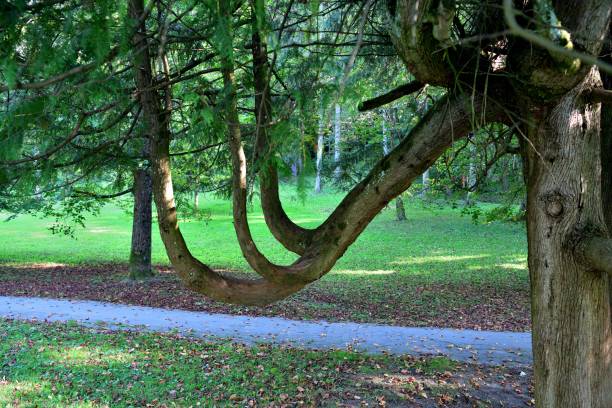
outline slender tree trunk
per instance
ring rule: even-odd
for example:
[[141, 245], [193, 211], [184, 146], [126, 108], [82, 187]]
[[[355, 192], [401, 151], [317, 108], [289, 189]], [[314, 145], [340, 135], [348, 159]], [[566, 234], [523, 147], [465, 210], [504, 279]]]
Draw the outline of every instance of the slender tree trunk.
[[[612, 408], [612, 340], [610, 302], [610, 279], [607, 274], [589, 267], [581, 255], [582, 242], [592, 234], [607, 236], [601, 198], [600, 105], [590, 105], [581, 100], [579, 95], [585, 85], [581, 85], [562, 98], [555, 107], [529, 106], [525, 114], [531, 125], [526, 132], [530, 143], [523, 143], [526, 159], [526, 179], [528, 186], [527, 215], [530, 277], [532, 297], [533, 347], [536, 386], [535, 397], [539, 407], [565, 407]], [[587, 86], [596, 85], [598, 76], [594, 70], [585, 82]]]
[[335, 106], [334, 129], [334, 162], [336, 166], [334, 174], [336, 178], [340, 177], [342, 171], [340, 166], [341, 152], [341, 107], [337, 102]]
[[321, 175], [322, 169], [322, 165], [324, 146], [324, 136], [325, 120], [324, 116], [325, 114], [323, 109], [321, 109], [321, 114], [319, 124], [317, 143], [316, 158], [316, 170], [315, 189], [315, 193], [321, 193], [322, 189]]
[[430, 185], [430, 169], [428, 169], [423, 173], [422, 178], [422, 190], [421, 195], [423, 196], [428, 192]]
[[133, 222], [129, 272], [129, 278], [134, 280], [147, 278], [153, 276], [151, 261], [152, 233], [152, 181], [150, 171], [145, 169], [138, 169], [134, 171], [134, 199]]
[[[393, 141], [393, 134], [391, 134], [391, 139], [389, 136], [389, 131], [387, 128], [387, 123], [385, 117], [385, 113], [382, 116], [382, 124], [383, 140], [382, 142], [383, 152], [386, 157], [390, 151], [390, 145]], [[395, 200], [396, 212], [396, 217], [397, 221], [404, 221], [407, 219], [406, 216], [404, 204], [402, 197], [398, 196]], [[390, 120], [391, 123], [394, 124], [396, 120]]]
[[477, 161], [476, 152], [476, 148], [474, 144], [470, 144], [469, 153], [470, 153], [467, 183], [468, 193], [467, 191], [466, 201], [467, 205], [471, 205], [473, 200], [472, 199], [473, 192], [472, 190], [475, 186], [477, 182], [476, 169], [476, 159]]
[[194, 192], [194, 210], [197, 212], [199, 209], [199, 198], [200, 194], [198, 189], [197, 188]]
[[395, 199], [396, 207], [396, 217], [397, 221], [406, 221], [407, 219], [403, 200], [401, 196], [399, 196]]

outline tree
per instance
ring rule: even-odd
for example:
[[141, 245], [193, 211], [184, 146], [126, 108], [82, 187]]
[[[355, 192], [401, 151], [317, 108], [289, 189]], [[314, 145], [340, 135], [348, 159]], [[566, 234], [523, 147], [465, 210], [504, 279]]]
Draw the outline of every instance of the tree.
[[[325, 274], [381, 208], [404, 190], [455, 141], [487, 123], [504, 123], [524, 133], [523, 153], [528, 196], [529, 263], [533, 293], [534, 349], [537, 404], [547, 407], [568, 406], [606, 407], [610, 405], [611, 359], [610, 296], [609, 227], [605, 222], [601, 184], [601, 104], [584, 97], [590, 90], [602, 87], [599, 71], [583, 61], [583, 55], [598, 56], [608, 29], [612, 5], [602, 2], [526, 3], [514, 4], [506, 0], [504, 13], [493, 3], [463, 3], [402, 0], [387, 2], [393, 43], [404, 62], [420, 82], [446, 88], [449, 95], [434, 105], [418, 126], [353, 189], [325, 223], [317, 229], [299, 259], [287, 268], [272, 264], [259, 253], [249, 233], [244, 205], [246, 166], [235, 107], [233, 54], [224, 55], [223, 69], [227, 95], [226, 110], [234, 168], [234, 222], [244, 256], [263, 279], [255, 281], [243, 281], [222, 276], [192, 258], [179, 231], [172, 205], [170, 172], [163, 142], [157, 145], [155, 187], [162, 237], [174, 265], [191, 287], [221, 300], [240, 303], [266, 304], [286, 296]], [[512, 25], [516, 16], [516, 5], [523, 25], [549, 36], [550, 49], [528, 41], [523, 28], [513, 30], [517, 36], [505, 35], [505, 20]], [[231, 11], [226, 2], [219, 2], [219, 24], [228, 39], [232, 39]], [[461, 38], [480, 37], [476, 46], [462, 44]], [[582, 50], [582, 56], [568, 51], [574, 48]], [[564, 21], [563, 28], [548, 22]]]
[[[598, 58], [609, 45], [612, 5], [609, 1], [509, 0], [391, 0], [383, 2], [317, 2], [316, 7], [300, 2], [280, 2], [273, 9], [263, 0], [247, 2], [218, 0], [202, 3], [176, 2], [177, 13], [170, 13], [166, 5], [150, 3], [172, 22], [117, 35], [130, 38], [129, 52], [109, 57], [99, 50], [115, 49], [109, 37], [105, 47], [88, 47], [84, 56], [99, 54], [95, 68], [118, 58], [137, 81], [134, 90], [151, 143], [151, 172], [161, 238], [178, 275], [187, 286], [222, 302], [263, 305], [285, 298], [325, 275], [378, 213], [459, 142], [494, 125], [510, 132], [494, 132], [500, 146], [513, 146], [506, 138], [518, 134], [527, 194], [527, 221], [533, 321], [533, 343], [537, 405], [544, 407], [612, 407], [612, 340], [611, 293], [612, 255], [611, 226], [609, 92], [603, 88], [601, 76], [609, 84], [610, 63]], [[320, 88], [328, 57], [347, 58], [344, 76], [332, 94], [344, 96], [352, 80], [366, 81], [367, 63], [385, 52], [399, 56], [414, 79], [361, 105], [373, 110], [428, 86], [440, 90], [440, 97], [392, 150], [375, 164], [318, 228], [306, 229], [293, 222], [284, 211], [280, 200], [277, 154], [287, 147], [279, 139], [296, 141], [290, 119], [296, 106], [305, 107]], [[179, 124], [188, 126], [192, 132], [226, 136], [223, 150], [231, 159], [231, 165], [215, 164], [215, 171], [230, 177], [234, 226], [243, 255], [260, 278], [253, 280], [224, 275], [192, 256], [179, 228], [177, 202], [174, 194], [172, 149], [182, 142]], [[277, 240], [300, 257], [290, 265], [274, 265], [257, 248], [248, 225], [247, 202], [252, 183], [258, 177], [265, 220]], [[41, 131], [26, 128], [10, 134], [32, 137], [33, 155], [60, 153], [102, 98], [77, 94], [92, 109], [80, 116], [65, 106], [52, 106], [68, 120], [58, 121], [50, 147]], [[39, 73], [34, 65], [15, 76], [15, 65], [2, 70], [14, 92], [34, 89], [40, 84], [66, 84], [93, 67], [83, 63], [65, 67], [61, 74], [50, 68]], [[132, 25], [140, 28], [150, 11], [141, 0], [128, 0]], [[17, 112], [41, 120], [30, 100]], [[338, 23], [323, 30], [314, 20], [331, 17]], [[136, 45], [147, 39], [157, 45], [157, 58], [147, 46]], [[64, 61], [90, 60], [65, 51]], [[125, 12], [105, 2], [111, 17]], [[307, 42], [311, 31], [318, 35], [311, 43], [295, 43], [295, 37]], [[289, 83], [293, 68], [301, 74]], [[185, 74], [205, 63], [206, 69]], [[81, 35], [77, 29], [62, 38]], [[163, 60], [169, 53], [172, 65]], [[290, 54], [292, 48], [304, 51]], [[182, 177], [180, 165], [175, 174]], [[172, 46], [174, 53], [163, 52]]]
[[[392, 113], [388, 112], [383, 112], [382, 119], [383, 143], [383, 152], [385, 156], [389, 154], [390, 150], [390, 143], [393, 143], [395, 138], [396, 129], [391, 129], [391, 132], [388, 131], [387, 125], [387, 121], [392, 125], [395, 125], [396, 119], [395, 117], [391, 118]], [[406, 219], [405, 209], [402, 197], [398, 196], [395, 200], [396, 208], [396, 217], [397, 221], [405, 221]], [[387, 116], [390, 120], [386, 120], [385, 116]]]

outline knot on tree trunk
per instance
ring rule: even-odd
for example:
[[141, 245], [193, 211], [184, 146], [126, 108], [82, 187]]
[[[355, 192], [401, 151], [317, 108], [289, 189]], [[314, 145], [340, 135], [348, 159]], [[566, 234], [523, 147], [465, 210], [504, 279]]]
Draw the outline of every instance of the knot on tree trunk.
[[564, 195], [557, 191], [553, 191], [542, 196], [541, 200], [543, 204], [545, 212], [549, 217], [554, 218], [558, 218], [562, 216], [564, 212], [567, 199]]

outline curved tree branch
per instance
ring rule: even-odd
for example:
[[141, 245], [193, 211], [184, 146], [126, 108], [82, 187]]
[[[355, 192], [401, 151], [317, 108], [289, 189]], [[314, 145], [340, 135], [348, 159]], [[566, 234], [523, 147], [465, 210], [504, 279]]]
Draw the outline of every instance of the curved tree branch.
[[260, 161], [259, 175], [261, 198], [261, 205], [266, 223], [273, 236], [287, 249], [298, 254], [302, 254], [311, 241], [313, 232], [294, 223], [285, 212], [280, 199], [278, 174], [276, 166], [270, 156], [272, 150], [268, 134], [272, 121], [272, 105], [270, 83], [270, 74], [267, 47], [264, 36], [260, 34], [260, 30], [263, 25], [262, 17], [259, 12], [254, 10], [253, 15], [252, 28], [253, 32], [252, 37], [253, 71], [255, 96], [256, 128], [255, 133], [256, 159]]
[[[238, 117], [231, 55], [226, 55], [224, 63], [224, 80], [229, 98], [226, 109], [233, 166], [233, 188], [234, 222], [242, 252], [249, 263], [264, 279], [251, 281], [221, 275], [199, 261], [192, 256], [179, 229], [172, 184], [169, 150], [170, 132], [162, 117], [154, 114], [161, 112], [160, 102], [151, 91], [140, 94], [144, 111], [149, 125], [155, 137], [152, 146], [152, 168], [154, 179], [154, 195], [158, 213], [161, 236], [171, 261], [179, 276], [188, 287], [222, 301], [243, 304], [266, 304], [287, 296], [326, 274], [376, 215], [394, 198], [402, 192], [456, 140], [474, 129], [473, 117], [482, 117], [490, 121], [499, 120], [502, 112], [484, 98], [477, 95], [452, 96], [442, 99], [392, 152], [378, 163], [366, 178], [356, 186], [314, 234], [314, 238], [297, 261], [288, 266], [273, 265], [257, 250], [249, 231], [246, 209], [246, 161], [242, 147]], [[146, 88], [147, 70], [137, 69], [136, 74], [140, 89]], [[219, 0], [219, 8], [228, 15], [227, 4]], [[133, 3], [143, 0], [129, 0]]]

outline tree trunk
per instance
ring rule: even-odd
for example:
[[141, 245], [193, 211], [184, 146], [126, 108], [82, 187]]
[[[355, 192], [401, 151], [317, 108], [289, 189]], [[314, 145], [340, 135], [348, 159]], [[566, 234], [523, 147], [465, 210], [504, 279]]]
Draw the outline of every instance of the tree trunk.
[[199, 209], [199, 190], [196, 189], [194, 192], [194, 211], [196, 211], [196, 213]]
[[315, 189], [315, 193], [321, 193], [322, 189], [321, 177], [322, 165], [324, 146], [324, 132], [325, 124], [324, 111], [322, 108], [319, 124], [317, 143], [316, 158], [316, 170]]
[[476, 153], [476, 148], [474, 144], [470, 144], [469, 153], [470, 153], [468, 173], [467, 182], [467, 187], [468, 191], [466, 197], [466, 205], [472, 205], [473, 201], [472, 197], [474, 191], [471, 189], [474, 189], [476, 185], [477, 181], [476, 170], [476, 163], [477, 158]]
[[339, 104], [336, 104], [335, 107], [334, 130], [334, 162], [336, 166], [334, 174], [336, 178], [340, 177], [342, 171], [340, 166], [341, 152], [341, 108]]
[[608, 235], [604, 220], [601, 196], [600, 105], [587, 105], [579, 96], [585, 86], [595, 86], [598, 82], [598, 74], [593, 70], [584, 83], [564, 96], [556, 106], [550, 108], [533, 105], [525, 113], [530, 125], [526, 131], [530, 143], [524, 143], [526, 162], [526, 179], [528, 186], [527, 213], [529, 264], [532, 298], [533, 344], [535, 379], [535, 397], [539, 407], [569, 407], [612, 408], [612, 343], [609, 276], [588, 266], [581, 257], [580, 244], [592, 235]]
[[134, 170], [134, 199], [133, 222], [129, 272], [129, 278], [133, 280], [144, 279], [153, 276], [151, 263], [152, 231], [152, 180], [149, 170], [142, 169]]
[[430, 169], [428, 169], [423, 173], [422, 178], [422, 189], [421, 196], [425, 196], [429, 189], [430, 183]]
[[407, 219], [403, 200], [400, 195], [395, 199], [396, 207], [396, 217], [397, 221], [406, 221]]
[[[389, 138], [389, 132], [386, 125], [385, 115], [383, 114], [382, 120], [382, 124], [383, 140], [382, 142], [383, 152], [386, 157], [390, 151], [390, 144], [393, 140], [393, 137]], [[400, 195], [395, 199], [396, 211], [396, 217], [397, 221], [404, 221], [407, 219], [406, 217], [404, 205], [403, 200]], [[391, 120], [392, 124], [395, 122]]]

